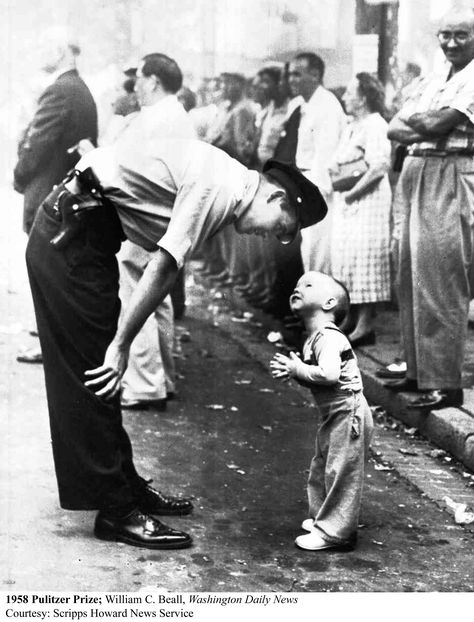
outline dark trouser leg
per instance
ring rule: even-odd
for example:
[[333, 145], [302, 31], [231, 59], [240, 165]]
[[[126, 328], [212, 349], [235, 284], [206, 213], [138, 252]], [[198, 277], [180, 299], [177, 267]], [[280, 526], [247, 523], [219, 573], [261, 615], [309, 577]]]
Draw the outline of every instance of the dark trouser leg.
[[53, 450], [61, 506], [67, 509], [111, 509], [119, 514], [135, 507], [135, 489], [141, 482], [133, 464], [131, 444], [123, 425], [118, 398], [105, 402], [84, 386], [84, 371], [101, 365], [107, 347], [115, 333], [120, 306], [118, 295], [118, 273], [115, 255], [120, 242], [111, 235], [115, 213], [104, 210], [91, 212], [86, 228], [77, 235], [66, 248], [58, 252], [48, 242], [57, 232], [60, 223], [42, 206], [32, 229], [27, 249], [27, 264], [43, 354]]
[[171, 297], [173, 306], [174, 316], [175, 319], [181, 319], [184, 315], [186, 303], [185, 288], [185, 267], [179, 270], [177, 277], [173, 286], [170, 292]]

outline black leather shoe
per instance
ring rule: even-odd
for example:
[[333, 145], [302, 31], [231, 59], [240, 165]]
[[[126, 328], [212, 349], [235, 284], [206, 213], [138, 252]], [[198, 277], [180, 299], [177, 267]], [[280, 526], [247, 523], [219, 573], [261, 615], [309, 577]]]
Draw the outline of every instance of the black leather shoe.
[[42, 364], [43, 360], [42, 353], [38, 348], [32, 348], [21, 353], [17, 355], [16, 360], [19, 362], [33, 364]]
[[190, 514], [193, 510], [193, 506], [190, 500], [177, 497], [169, 496], [163, 494], [149, 485], [149, 482], [139, 494], [137, 498], [137, 502], [141, 510], [146, 513], [152, 515], [170, 515], [181, 516]]
[[407, 366], [405, 362], [399, 359], [395, 359], [392, 363], [389, 364], [384, 367], [378, 368], [375, 372], [376, 376], [380, 378], [396, 380], [405, 378]]
[[405, 378], [400, 380], [394, 380], [388, 381], [383, 383], [383, 386], [395, 392], [408, 392], [419, 391], [417, 380]]
[[189, 534], [169, 527], [152, 517], [142, 514], [139, 510], [135, 510], [123, 518], [113, 518], [99, 512], [95, 521], [94, 533], [97, 538], [102, 540], [122, 542], [134, 546], [152, 549], [178, 549], [190, 547], [193, 541]]
[[449, 390], [434, 390], [423, 393], [418, 397], [410, 401], [407, 405], [408, 408], [415, 409], [428, 409], [433, 410], [450, 407], [458, 407], [463, 405], [463, 389], [451, 389]]
[[166, 411], [167, 405], [167, 397], [162, 399], [148, 400], [144, 400], [133, 402], [121, 402], [121, 408], [125, 410], [142, 411], [146, 411], [153, 410], [158, 412], [162, 412]]

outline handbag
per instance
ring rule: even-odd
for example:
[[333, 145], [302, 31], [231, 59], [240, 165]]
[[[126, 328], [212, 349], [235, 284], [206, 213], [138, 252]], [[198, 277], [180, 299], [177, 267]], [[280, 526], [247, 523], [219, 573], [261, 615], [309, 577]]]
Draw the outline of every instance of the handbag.
[[330, 174], [333, 190], [337, 192], [343, 192], [351, 190], [367, 171], [369, 168], [363, 156], [360, 156], [359, 158], [339, 164], [338, 170], [335, 172], [330, 172]]

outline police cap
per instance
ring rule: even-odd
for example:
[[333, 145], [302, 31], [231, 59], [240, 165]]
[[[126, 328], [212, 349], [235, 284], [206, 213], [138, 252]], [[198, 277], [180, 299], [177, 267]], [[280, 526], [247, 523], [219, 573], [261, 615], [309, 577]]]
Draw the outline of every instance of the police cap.
[[298, 230], [312, 225], [324, 219], [328, 209], [325, 201], [320, 192], [318, 187], [303, 175], [300, 171], [290, 164], [274, 159], [270, 159], [263, 165], [263, 172], [269, 178], [280, 184], [286, 191], [290, 204], [295, 208], [299, 225], [296, 229], [291, 240], [286, 240], [287, 243], [296, 237]]

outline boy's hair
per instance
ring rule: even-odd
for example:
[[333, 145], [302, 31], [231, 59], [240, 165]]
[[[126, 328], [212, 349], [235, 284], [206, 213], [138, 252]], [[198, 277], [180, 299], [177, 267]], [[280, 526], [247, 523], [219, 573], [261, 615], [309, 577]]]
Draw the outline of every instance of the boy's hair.
[[337, 301], [336, 305], [333, 310], [334, 314], [334, 320], [336, 325], [338, 326], [344, 321], [347, 316], [349, 312], [350, 306], [350, 296], [348, 291], [345, 285], [340, 281], [332, 277], [331, 277], [334, 283], [337, 284], [338, 293], [335, 296]]

